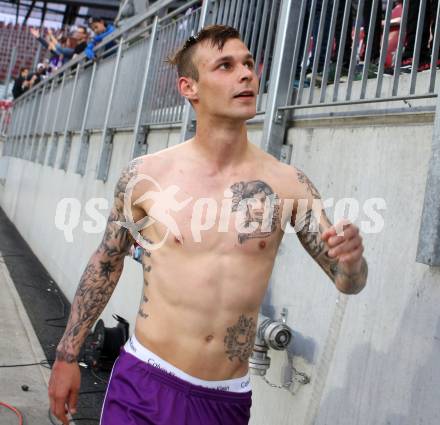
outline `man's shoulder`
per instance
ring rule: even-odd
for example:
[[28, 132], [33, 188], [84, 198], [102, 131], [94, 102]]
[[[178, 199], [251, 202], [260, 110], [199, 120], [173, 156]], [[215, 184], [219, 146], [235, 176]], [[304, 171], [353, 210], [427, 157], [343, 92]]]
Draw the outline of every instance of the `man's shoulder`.
[[171, 162], [175, 161], [177, 157], [176, 155], [176, 151], [179, 146], [180, 145], [176, 145], [159, 151], [158, 152], [146, 154], [136, 157], [130, 161], [129, 166], [135, 168], [136, 172], [141, 173], [151, 173], [156, 170], [160, 170], [163, 172], [165, 166], [170, 166]]
[[258, 159], [260, 162], [271, 175], [281, 182], [289, 182], [291, 183], [296, 180], [297, 175], [297, 171], [296, 167], [290, 164], [283, 163], [272, 155], [266, 152], [259, 148], [257, 148]]
[[302, 181], [301, 179], [302, 171], [294, 165], [281, 162], [270, 154], [260, 150], [260, 159], [262, 162], [265, 175], [270, 176], [270, 180], [274, 183], [277, 190], [285, 197], [295, 199], [303, 195]]

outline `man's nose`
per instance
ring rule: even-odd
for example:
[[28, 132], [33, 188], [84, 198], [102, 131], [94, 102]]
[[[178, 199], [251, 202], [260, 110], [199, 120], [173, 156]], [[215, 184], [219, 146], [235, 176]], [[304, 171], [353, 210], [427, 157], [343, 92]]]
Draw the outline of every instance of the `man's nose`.
[[253, 70], [248, 67], [244, 65], [243, 65], [240, 70], [241, 74], [240, 74], [241, 76], [240, 81], [244, 81], [247, 80], [251, 81], [253, 79], [254, 75]]

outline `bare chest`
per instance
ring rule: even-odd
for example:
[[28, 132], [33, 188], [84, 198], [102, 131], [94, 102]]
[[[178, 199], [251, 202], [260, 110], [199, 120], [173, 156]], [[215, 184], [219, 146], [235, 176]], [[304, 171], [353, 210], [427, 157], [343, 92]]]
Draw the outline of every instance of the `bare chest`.
[[139, 200], [149, 219], [141, 233], [145, 239], [157, 245], [169, 247], [179, 247], [194, 251], [215, 251], [221, 254], [230, 254], [234, 252], [248, 254], [275, 252], [282, 237], [281, 218], [283, 203], [283, 194], [274, 181], [243, 177], [223, 182], [207, 179], [197, 179], [181, 176], [179, 180], [164, 180], [156, 185], [156, 190], [147, 191]]

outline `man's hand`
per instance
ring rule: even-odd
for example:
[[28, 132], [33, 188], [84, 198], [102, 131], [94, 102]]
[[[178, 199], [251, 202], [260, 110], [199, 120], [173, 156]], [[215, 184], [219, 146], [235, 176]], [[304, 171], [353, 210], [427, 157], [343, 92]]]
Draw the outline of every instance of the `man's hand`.
[[347, 220], [343, 220], [336, 225], [332, 226], [324, 231], [321, 236], [322, 241], [327, 244], [328, 248], [327, 256], [331, 258], [337, 260], [336, 275], [336, 285], [340, 287], [345, 292], [355, 293], [360, 291], [365, 284], [367, 273], [367, 266], [365, 260], [362, 255], [364, 250], [362, 239], [358, 227]]
[[357, 273], [360, 269], [360, 262], [364, 248], [363, 247], [362, 239], [358, 227], [346, 220], [343, 220], [336, 225], [332, 226], [323, 232], [321, 236], [322, 240], [329, 246], [328, 257], [337, 258], [340, 266], [347, 270], [351, 270]]
[[38, 29], [36, 28], [30, 28], [30, 32], [35, 38], [39, 38], [40, 37], [40, 33]]
[[49, 387], [48, 391], [50, 403], [50, 409], [53, 415], [65, 425], [69, 425], [69, 420], [66, 416], [68, 412], [71, 414], [76, 414], [78, 396], [80, 385], [80, 371], [77, 362], [69, 363], [62, 361], [56, 360], [53, 366], [49, 383]]

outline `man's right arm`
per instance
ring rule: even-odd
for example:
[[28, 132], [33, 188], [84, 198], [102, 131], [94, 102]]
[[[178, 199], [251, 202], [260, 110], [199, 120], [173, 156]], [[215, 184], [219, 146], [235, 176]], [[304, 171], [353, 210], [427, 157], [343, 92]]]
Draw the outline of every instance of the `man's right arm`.
[[124, 169], [118, 182], [115, 191], [114, 204], [109, 216], [102, 241], [91, 257], [82, 275], [73, 301], [69, 319], [65, 332], [56, 350], [56, 359], [70, 363], [76, 361], [82, 345], [89, 331], [105, 307], [111, 296], [119, 279], [123, 269], [124, 258], [128, 253], [133, 240], [127, 229], [116, 222], [120, 221], [124, 222], [124, 194], [128, 181], [136, 175], [139, 159], [135, 159]]
[[[72, 304], [70, 315], [65, 332], [56, 350], [56, 360], [53, 366], [49, 386], [50, 411], [65, 425], [69, 423], [66, 412], [75, 413], [80, 384], [80, 373], [77, 361], [81, 347], [90, 329], [105, 307], [113, 292], [122, 272], [124, 259], [129, 250], [133, 240], [127, 229], [119, 225], [118, 221], [125, 222], [124, 211], [124, 195], [128, 182], [137, 175], [137, 170], [142, 159], [135, 159], [124, 169], [118, 182], [115, 191], [114, 204], [110, 213], [102, 241], [91, 257], [82, 276]], [[134, 211], [131, 204], [133, 215], [142, 214], [142, 211]]]

